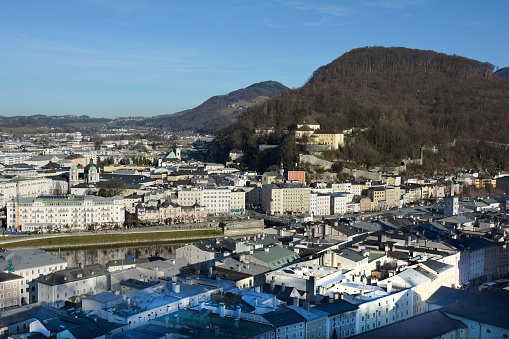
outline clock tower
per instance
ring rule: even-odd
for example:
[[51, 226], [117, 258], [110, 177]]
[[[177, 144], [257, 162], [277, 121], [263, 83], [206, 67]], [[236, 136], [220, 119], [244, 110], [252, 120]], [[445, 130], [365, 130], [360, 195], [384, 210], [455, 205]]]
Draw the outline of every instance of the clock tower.
[[448, 197], [447, 196], [444, 200], [445, 205], [444, 210], [444, 214], [448, 216], [450, 216], [457, 215], [459, 210], [459, 201], [458, 197], [452, 196]]

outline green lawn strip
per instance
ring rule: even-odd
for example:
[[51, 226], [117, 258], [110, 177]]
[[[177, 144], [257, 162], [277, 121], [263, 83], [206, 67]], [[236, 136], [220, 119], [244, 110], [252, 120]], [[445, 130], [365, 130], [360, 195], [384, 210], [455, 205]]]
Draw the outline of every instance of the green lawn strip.
[[87, 235], [50, 237], [25, 240], [3, 244], [0, 243], [0, 247], [8, 248], [17, 247], [38, 247], [62, 245], [96, 244], [107, 243], [136, 242], [144, 242], [151, 241], [156, 242], [181, 238], [216, 236], [222, 235], [222, 232], [217, 230], [198, 230], [194, 231], [180, 231], [158, 232], [136, 233], [120, 233], [111, 234], [111, 233]]

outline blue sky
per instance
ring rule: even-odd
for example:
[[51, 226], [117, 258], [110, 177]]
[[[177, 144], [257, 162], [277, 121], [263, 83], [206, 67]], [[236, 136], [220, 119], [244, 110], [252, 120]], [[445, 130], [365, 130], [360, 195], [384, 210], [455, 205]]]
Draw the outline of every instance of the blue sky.
[[86, 114], [93, 117], [146, 116], [173, 113], [196, 106], [212, 96], [223, 94], [266, 80], [278, 81], [291, 88], [302, 86], [315, 69], [333, 60], [352, 49], [367, 46], [398, 46], [430, 50], [489, 62], [499, 67], [509, 66], [508, 22], [509, 1], [389, 0], [286, 1], [258, 0], [154, 1], [118, 0], [28, 0], [0, 1], [0, 116], [43, 114], [49, 115]]

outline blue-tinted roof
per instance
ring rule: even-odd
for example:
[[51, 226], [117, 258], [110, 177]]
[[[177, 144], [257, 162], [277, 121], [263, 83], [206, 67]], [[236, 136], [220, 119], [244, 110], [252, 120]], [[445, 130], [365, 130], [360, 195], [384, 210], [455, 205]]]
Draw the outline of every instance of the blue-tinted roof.
[[346, 312], [352, 311], [358, 308], [358, 307], [343, 300], [341, 300], [336, 302], [315, 306], [315, 309], [328, 313], [330, 315], [334, 315]]
[[264, 318], [277, 328], [278, 327], [294, 324], [307, 321], [303, 316], [302, 316], [293, 310], [288, 308], [281, 308], [276, 310], [262, 315]]

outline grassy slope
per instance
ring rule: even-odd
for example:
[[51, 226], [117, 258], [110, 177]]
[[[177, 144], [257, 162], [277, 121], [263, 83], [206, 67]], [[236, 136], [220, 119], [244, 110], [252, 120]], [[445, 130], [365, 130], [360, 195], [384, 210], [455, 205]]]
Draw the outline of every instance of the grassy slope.
[[191, 231], [178, 231], [158, 232], [136, 233], [114, 233], [82, 235], [74, 235], [32, 239], [28, 240], [24, 239], [16, 242], [1, 244], [0, 242], [0, 247], [8, 248], [23, 247], [67, 246], [72, 246], [90, 244], [98, 245], [106, 243], [139, 242], [145, 242], [150, 241], [152, 242], [178, 240], [180, 238], [201, 237], [222, 235], [222, 232], [218, 230], [195, 230]]

